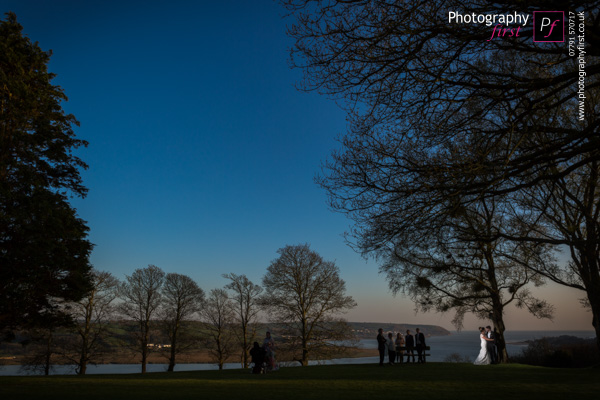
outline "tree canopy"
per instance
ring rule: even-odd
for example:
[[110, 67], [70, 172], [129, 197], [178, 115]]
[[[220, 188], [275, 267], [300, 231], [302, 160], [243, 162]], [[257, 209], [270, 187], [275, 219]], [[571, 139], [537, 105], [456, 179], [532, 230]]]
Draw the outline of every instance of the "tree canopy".
[[270, 264], [263, 279], [263, 286], [265, 290], [264, 304], [272, 314], [275, 321], [285, 323], [285, 334], [290, 337], [291, 350], [294, 358], [304, 366], [308, 364], [309, 358], [322, 355], [335, 348], [335, 340], [344, 340], [351, 336], [350, 330], [335, 317], [357, 305], [354, 299], [345, 293], [345, 282], [339, 277], [339, 268], [332, 262], [323, 260], [321, 256], [306, 245], [289, 245], [278, 250], [279, 257]]
[[[458, 11], [464, 14], [503, 14], [517, 12], [532, 15], [533, 11], [550, 9], [585, 12], [586, 92], [600, 86], [600, 38], [597, 33], [599, 1], [504, 1], [500, 2], [439, 0], [414, 2], [375, 0], [326, 1], [290, 0], [284, 2], [297, 19], [288, 32], [296, 41], [292, 49], [292, 64], [305, 72], [301, 88], [321, 92], [337, 99], [351, 111], [351, 134], [342, 140], [345, 147], [354, 149], [352, 155], [363, 157], [363, 167], [358, 163], [352, 163], [354, 178], [359, 179], [373, 168], [378, 168], [391, 178], [399, 172], [410, 177], [405, 190], [425, 190], [438, 189], [453, 193], [504, 193], [546, 179], [554, 178], [598, 158], [598, 118], [600, 111], [592, 100], [586, 103], [586, 118], [581, 123], [576, 116], [578, 100], [575, 94], [579, 75], [577, 57], [571, 57], [564, 43], [545, 44], [533, 43], [530, 25], [518, 36], [489, 40], [491, 28], [483, 24], [448, 23], [448, 11]], [[352, 190], [349, 180], [342, 182], [338, 158], [328, 165], [335, 181], [328, 184], [335, 190], [336, 208], [359, 208], [360, 189]], [[371, 149], [380, 144], [369, 140], [376, 135], [384, 147], [389, 135], [399, 139], [393, 145], [403, 152], [369, 157]], [[574, 164], [560, 170], [543, 168], [570, 159]], [[465, 154], [460, 147], [465, 143], [478, 145], [479, 152]], [[449, 179], [431, 180], [431, 170]], [[383, 180], [369, 182], [374, 185], [387, 182]], [[564, 110], [572, 113], [565, 118]], [[347, 192], [339, 190], [341, 184]]]
[[[600, 1], [502, 1], [498, 2], [445, 0], [420, 1], [350, 0], [282, 0], [296, 18], [288, 33], [296, 40], [291, 50], [292, 64], [304, 72], [301, 88], [332, 96], [349, 111], [349, 129], [340, 139], [341, 145], [324, 164], [318, 183], [327, 191], [332, 209], [347, 214], [355, 223], [348, 239], [361, 253], [398, 261], [398, 252], [412, 273], [420, 271], [417, 259], [405, 255], [403, 240], [408, 236], [416, 247], [440, 239], [439, 232], [454, 232], [444, 238], [442, 249], [466, 237], [451, 229], [454, 218], [464, 210], [489, 202], [502, 205], [514, 204], [505, 223], [493, 223], [493, 234], [484, 238], [488, 245], [513, 241], [513, 248], [525, 249], [521, 244], [528, 242], [529, 251], [538, 254], [549, 244], [569, 245], [573, 261], [571, 270], [548, 263], [528, 263], [529, 271], [586, 291], [600, 347], [600, 271], [598, 259], [598, 181], [597, 167], [600, 155], [600, 36], [597, 29], [600, 16]], [[531, 16], [536, 11], [565, 10], [565, 25], [570, 17], [585, 29], [574, 54], [566, 43], [534, 43]], [[492, 27], [482, 24], [449, 22], [449, 12], [484, 15], [523, 13], [530, 17], [529, 25], [521, 27], [521, 34], [491, 39]], [[581, 80], [585, 85], [585, 101], [581, 102], [577, 94]], [[537, 201], [527, 201], [531, 194], [543, 196]], [[574, 270], [576, 279], [562, 279]], [[473, 246], [482, 239], [470, 238]], [[463, 273], [472, 263], [462, 264]]]

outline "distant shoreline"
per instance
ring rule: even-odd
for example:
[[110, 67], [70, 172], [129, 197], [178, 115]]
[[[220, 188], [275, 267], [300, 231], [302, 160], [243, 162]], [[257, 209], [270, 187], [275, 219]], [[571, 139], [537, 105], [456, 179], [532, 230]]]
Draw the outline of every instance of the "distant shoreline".
[[360, 339], [375, 339], [380, 328], [385, 332], [391, 332], [395, 333], [399, 332], [404, 333], [409, 330], [414, 334], [418, 327], [427, 337], [438, 336], [446, 336], [451, 335], [450, 331], [438, 325], [416, 324], [399, 323], [363, 322], [347, 322], [352, 329], [356, 337]]
[[[215, 362], [207, 351], [197, 351], [178, 355], [177, 360], [177, 364], [214, 364]], [[112, 357], [106, 357], [102, 360], [94, 363], [100, 365], [117, 365], [140, 364], [141, 362], [138, 355], [133, 355], [126, 352], [115, 354], [113, 353]], [[379, 353], [376, 349], [371, 349], [357, 348], [341, 356], [344, 358], [353, 358], [374, 357]], [[23, 355], [5, 356], [0, 357], [0, 367], [4, 365], [24, 365], [27, 357]], [[149, 355], [148, 364], [168, 364], [169, 361], [166, 355], [154, 353]], [[71, 362], [63, 360], [56, 360], [51, 365], [75, 365]], [[241, 363], [238, 357], [230, 357], [225, 363]], [[277, 360], [281, 362], [290, 362], [290, 360]]]

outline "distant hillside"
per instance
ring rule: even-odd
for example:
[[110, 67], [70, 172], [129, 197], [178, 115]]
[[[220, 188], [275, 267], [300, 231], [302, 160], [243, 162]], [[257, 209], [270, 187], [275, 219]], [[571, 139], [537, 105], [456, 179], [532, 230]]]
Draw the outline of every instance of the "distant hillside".
[[533, 344], [537, 342], [544, 341], [550, 346], [558, 347], [562, 346], [577, 345], [593, 345], [595, 342], [595, 338], [583, 338], [572, 336], [566, 335], [562, 335], [557, 337], [543, 337], [542, 339], [532, 340], [528, 340], [524, 342], [528, 344]]
[[347, 322], [352, 328], [357, 338], [362, 339], [366, 338], [373, 339], [377, 336], [379, 327], [383, 329], [385, 333], [390, 332], [390, 331], [395, 333], [400, 332], [405, 334], [408, 329], [414, 334], [417, 327], [428, 337], [433, 336], [446, 336], [451, 334], [449, 331], [442, 327], [434, 325], [397, 324], [387, 323], [353, 322]]

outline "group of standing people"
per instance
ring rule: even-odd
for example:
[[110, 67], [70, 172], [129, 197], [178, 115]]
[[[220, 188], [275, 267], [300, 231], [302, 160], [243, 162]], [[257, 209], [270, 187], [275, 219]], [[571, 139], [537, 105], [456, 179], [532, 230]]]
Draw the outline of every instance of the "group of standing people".
[[377, 340], [380, 359], [380, 366], [383, 366], [386, 352], [388, 356], [388, 364], [392, 365], [404, 362], [404, 356], [406, 353], [406, 362], [409, 364], [412, 356], [412, 362], [415, 363], [415, 358], [414, 349], [417, 353], [418, 363], [425, 363], [425, 336], [418, 327], [414, 336], [412, 335], [410, 330], [407, 330], [405, 336], [398, 332], [394, 340], [393, 332], [389, 332], [386, 339], [383, 333], [383, 329], [381, 327], [378, 331]]
[[476, 365], [481, 365], [498, 364], [498, 356], [496, 347], [495, 343], [496, 337], [495, 331], [492, 330], [490, 326], [484, 327], [479, 327], [480, 335], [480, 343], [481, 345], [480, 352], [477, 358], [474, 363]]
[[252, 358], [252, 363], [254, 364], [252, 373], [259, 374], [262, 372], [272, 371], [278, 369], [278, 365], [275, 358], [275, 344], [270, 332], [266, 332], [266, 336], [261, 347], [258, 342], [254, 342], [253, 348], [249, 351]]

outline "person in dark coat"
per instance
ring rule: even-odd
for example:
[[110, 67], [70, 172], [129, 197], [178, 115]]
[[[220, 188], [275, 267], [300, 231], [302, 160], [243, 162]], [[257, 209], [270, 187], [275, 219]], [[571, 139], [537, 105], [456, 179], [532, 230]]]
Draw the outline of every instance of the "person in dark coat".
[[413, 336], [410, 332], [410, 330], [406, 331], [405, 341], [407, 350], [406, 351], [407, 359], [407, 363], [410, 362], [410, 358], [412, 355], [412, 360], [413, 364], [415, 362], [414, 351], [413, 349], [415, 345]]
[[383, 334], [383, 329], [379, 328], [377, 337], [378, 349], [380, 357], [380, 366], [383, 366], [384, 359], [386, 351], [386, 340]]
[[422, 332], [421, 333], [419, 328], [416, 328], [415, 341], [415, 345], [418, 355], [418, 362], [421, 363], [425, 363], [425, 359], [424, 352], [426, 344], [425, 343], [425, 337], [423, 333]]
[[252, 372], [254, 374], [260, 374], [261, 372], [262, 366], [265, 360], [266, 353], [264, 349], [259, 346], [258, 342], [254, 342], [254, 347], [250, 350], [251, 360], [254, 365]]
[[489, 356], [490, 354], [491, 363], [493, 364], [497, 364], [498, 362], [498, 358], [496, 346], [495, 342], [496, 338], [495, 332], [493, 331], [492, 330], [490, 325], [486, 326], [486, 330], [485, 335], [487, 339], [487, 349]]

